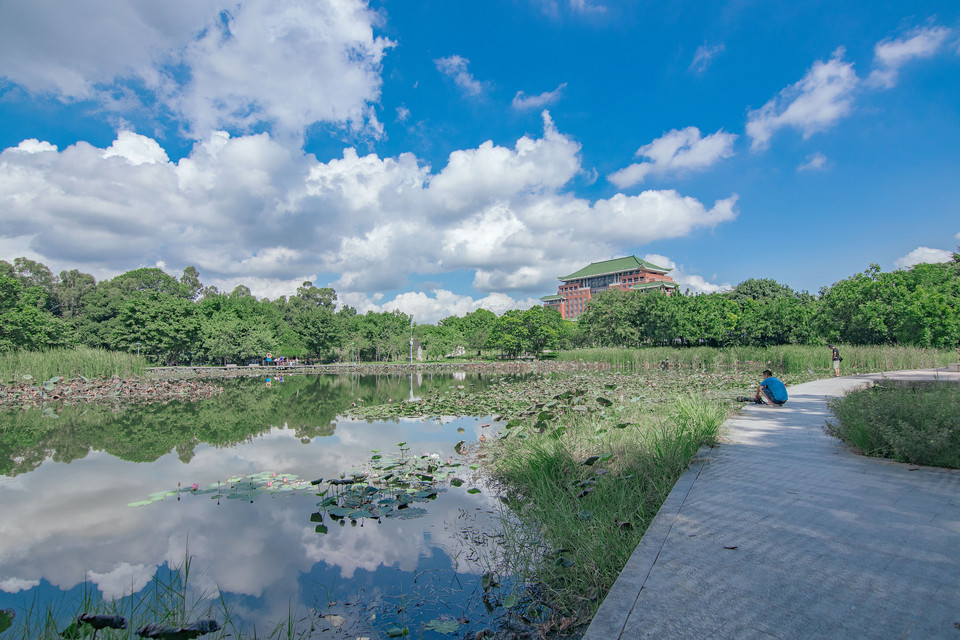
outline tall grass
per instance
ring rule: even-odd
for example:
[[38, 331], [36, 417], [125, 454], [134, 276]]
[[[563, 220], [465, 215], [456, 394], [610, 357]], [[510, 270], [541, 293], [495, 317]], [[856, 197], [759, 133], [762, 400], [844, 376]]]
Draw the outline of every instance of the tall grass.
[[903, 462], [960, 469], [960, 387], [954, 382], [936, 382], [909, 386], [890, 384], [879, 384], [871, 388], [856, 390], [828, 403], [836, 418], [825, 425], [825, 431], [855, 447], [867, 455], [889, 458]]
[[[715, 443], [728, 411], [723, 404], [701, 398], [679, 398], [665, 415], [656, 415], [628, 405], [605, 416], [569, 414], [561, 420], [561, 429], [495, 441], [488, 465], [514, 512], [518, 514], [523, 528], [506, 538], [527, 541], [531, 530], [550, 545], [532, 569], [533, 575], [520, 577], [537, 584], [552, 619], [543, 624], [553, 631], [589, 621], [636, 547], [643, 534], [678, 479], [702, 445]], [[601, 456], [591, 464], [584, 464], [593, 456]]]
[[99, 378], [115, 376], [128, 377], [145, 374], [146, 361], [144, 357], [128, 353], [83, 347], [73, 348], [61, 348], [44, 351], [16, 351], [0, 355], [0, 383], [22, 380], [24, 375], [30, 375], [36, 380], [46, 380], [58, 376], [69, 379], [81, 376], [88, 378]]
[[[560, 360], [578, 360], [588, 362], [604, 362], [640, 370], [644, 369], [686, 367], [711, 371], [726, 368], [741, 368], [759, 371], [768, 367], [777, 372], [797, 374], [812, 372], [817, 374], [832, 375], [831, 351], [825, 346], [805, 345], [785, 345], [770, 347], [728, 347], [722, 348], [700, 347], [679, 348], [665, 347], [633, 348], [594, 348], [566, 351], [559, 354]], [[842, 374], [942, 367], [956, 361], [957, 357], [954, 351], [897, 346], [871, 346], [839, 345], [843, 361], [841, 367]]]

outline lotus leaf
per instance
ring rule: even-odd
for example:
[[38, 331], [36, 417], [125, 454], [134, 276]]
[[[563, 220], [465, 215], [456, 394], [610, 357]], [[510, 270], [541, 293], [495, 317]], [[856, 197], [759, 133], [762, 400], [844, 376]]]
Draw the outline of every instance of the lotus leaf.
[[8, 609], [4, 610], [0, 610], [0, 633], [11, 627], [15, 614], [13, 609]]
[[512, 608], [518, 604], [518, 597], [514, 594], [510, 594], [504, 599], [503, 604], [504, 608]]
[[426, 625], [426, 629], [440, 633], [447, 634], [456, 633], [459, 629], [460, 626], [458, 622], [454, 621], [443, 621], [436, 619], [429, 621]]

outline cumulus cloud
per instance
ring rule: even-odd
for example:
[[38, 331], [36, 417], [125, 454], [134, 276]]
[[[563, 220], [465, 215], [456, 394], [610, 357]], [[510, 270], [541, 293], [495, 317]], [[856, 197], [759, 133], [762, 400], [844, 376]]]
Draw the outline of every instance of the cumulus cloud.
[[0, 4], [0, 59], [4, 59], [3, 77], [32, 93], [53, 95], [65, 101], [96, 100], [106, 109], [152, 108], [157, 116], [174, 113], [197, 140], [220, 128], [243, 133], [255, 127], [269, 126], [277, 137], [298, 140], [306, 126], [322, 120], [376, 135], [381, 131], [371, 106], [379, 101], [381, 61], [392, 42], [373, 34], [379, 16], [361, 0], [333, 0], [321, 3], [301, 3], [294, 0], [249, 0], [240, 4], [223, 0], [173, 0], [161, 3], [129, 3], [122, 0], [99, 0], [81, 5], [67, 0], [46, 3], [13, 2]]
[[800, 81], [784, 89], [761, 108], [749, 112], [745, 131], [752, 140], [752, 150], [758, 151], [768, 148], [771, 137], [779, 130], [788, 127], [800, 130], [806, 138], [831, 126], [852, 111], [852, 104], [859, 81], [852, 64], [844, 61], [844, 48], [838, 48], [827, 62], [817, 61]]
[[695, 53], [692, 61], [688, 69], [697, 74], [702, 74], [712, 64], [715, 57], [725, 51], [725, 44], [711, 46], [705, 43], [698, 47]]
[[678, 265], [671, 259], [665, 256], [657, 254], [646, 254], [643, 259], [661, 267], [672, 269], [669, 274], [678, 284], [681, 291], [688, 291], [695, 294], [703, 294], [716, 293], [731, 290], [732, 286], [728, 283], [713, 283], [699, 275], [687, 273], [682, 265]]
[[896, 260], [895, 263], [896, 268], [901, 269], [908, 268], [918, 264], [927, 263], [937, 263], [948, 262], [953, 259], [953, 252], [944, 250], [926, 247], [918, 247], [906, 255]]
[[[166, 265], [175, 275], [187, 265], [196, 266], [204, 283], [228, 291], [243, 283], [257, 296], [291, 295], [303, 280], [336, 287], [342, 301], [356, 299], [384, 308], [398, 303], [427, 317], [438, 308], [519, 308], [556, 287], [556, 276], [596, 259], [596, 255], [617, 255], [656, 240], [679, 237], [735, 219], [737, 195], [706, 204], [672, 190], [653, 190], [595, 200], [578, 197], [568, 191], [570, 181], [581, 173], [580, 144], [558, 130], [548, 112], [543, 112], [543, 134], [521, 137], [511, 147], [486, 143], [451, 153], [445, 165], [436, 171], [409, 152], [390, 159], [349, 149], [327, 163], [281, 144], [266, 134], [233, 136], [219, 131], [196, 143], [187, 156], [173, 163], [154, 139], [124, 131], [105, 150], [82, 142], [63, 149], [32, 139], [0, 152], [0, 258], [9, 260], [23, 254], [57, 269], [79, 268], [101, 279], [139, 266]], [[479, 301], [437, 289], [430, 294], [406, 294], [384, 303], [377, 292], [405, 290], [408, 277], [454, 272], [472, 275]]]
[[549, 92], [545, 92], [535, 96], [528, 96], [522, 91], [518, 91], [514, 97], [511, 104], [512, 108], [519, 110], [527, 110], [540, 109], [558, 101], [567, 84], [562, 82], [555, 90]]
[[914, 29], [904, 37], [896, 39], [890, 38], [883, 40], [875, 45], [874, 69], [867, 79], [867, 84], [872, 87], [889, 88], [894, 87], [898, 79], [900, 68], [912, 60], [931, 57], [940, 50], [953, 31], [944, 27], [930, 26], [930, 27]]
[[798, 167], [797, 171], [817, 170], [821, 170], [826, 167], [827, 159], [825, 155], [821, 152], [817, 152], [806, 157], [806, 161]]
[[467, 69], [469, 60], [457, 55], [454, 55], [434, 60], [435, 65], [440, 72], [454, 80], [455, 84], [469, 95], [478, 95], [483, 92], [483, 84], [475, 79]]
[[721, 131], [702, 137], [699, 128], [690, 126], [681, 130], [673, 130], [650, 143], [639, 148], [635, 155], [648, 158], [646, 162], [636, 163], [609, 175], [607, 179], [620, 188], [626, 188], [641, 182], [650, 174], [659, 175], [690, 170], [701, 170], [711, 166], [720, 160], [734, 155], [733, 144], [738, 136]]
[[435, 324], [440, 320], [451, 315], [462, 316], [482, 308], [500, 315], [511, 309], [528, 309], [541, 303], [540, 299], [535, 297], [515, 298], [503, 293], [494, 293], [478, 298], [454, 293], [444, 289], [435, 289], [429, 292], [413, 291], [399, 294], [390, 300], [384, 301], [362, 293], [349, 293], [343, 296], [342, 302], [355, 308], [361, 313], [372, 312], [391, 312], [397, 310], [412, 316], [418, 324]]

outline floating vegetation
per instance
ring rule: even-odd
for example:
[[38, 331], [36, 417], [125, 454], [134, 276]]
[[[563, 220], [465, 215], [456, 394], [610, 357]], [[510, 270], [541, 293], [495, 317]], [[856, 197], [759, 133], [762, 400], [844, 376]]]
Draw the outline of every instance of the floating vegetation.
[[[426, 510], [412, 505], [429, 503], [450, 486], [461, 487], [465, 481], [456, 475], [463, 466], [462, 462], [442, 458], [437, 454], [426, 454], [411, 456], [405, 442], [400, 442], [398, 454], [385, 456], [375, 449], [368, 463], [361, 469], [345, 474], [343, 478], [328, 481], [329, 487], [316, 495], [324, 499], [317, 504], [318, 511], [311, 515], [311, 521], [317, 523], [316, 532], [324, 534], [328, 532], [324, 516], [342, 526], [349, 520], [353, 525], [366, 519], [409, 519], [426, 515]], [[472, 487], [467, 493], [480, 493], [479, 489]]]
[[202, 489], [197, 483], [186, 485], [179, 483], [177, 489], [151, 493], [146, 500], [127, 503], [131, 507], [142, 507], [175, 496], [178, 501], [185, 496], [207, 495], [216, 500], [224, 499], [239, 500], [252, 502], [262, 495], [290, 494], [311, 489], [311, 483], [294, 474], [266, 471], [246, 476], [237, 476], [213, 483]]
[[24, 374], [19, 379], [0, 383], [0, 407], [6, 406], [24, 409], [44, 407], [44, 417], [57, 417], [49, 404], [61, 404], [67, 406], [84, 403], [140, 403], [167, 402], [171, 400], [185, 400], [194, 401], [215, 396], [223, 391], [222, 387], [200, 380], [157, 380], [140, 377], [122, 378], [118, 377], [91, 379], [81, 376], [69, 379], [56, 376], [41, 382], [35, 380], [32, 375]]
[[[434, 391], [418, 399], [367, 406], [352, 407], [346, 412], [350, 417], [371, 420], [404, 417], [480, 416], [486, 415], [509, 419], [531, 416], [539, 407], [549, 410], [548, 403], [568, 394], [577, 399], [570, 408], [580, 412], [615, 408], [625, 403], [637, 404], [657, 411], [669, 405], [675, 397], [689, 393], [692, 389], [705, 390], [722, 399], [733, 399], [758, 383], [755, 372], [739, 370], [717, 371], [689, 370], [666, 370], [640, 374], [617, 371], [604, 371], [581, 374], [527, 376], [523, 379], [506, 377], [482, 389], [463, 389], [456, 385]], [[789, 385], [798, 381], [801, 377], [788, 375], [781, 378]]]

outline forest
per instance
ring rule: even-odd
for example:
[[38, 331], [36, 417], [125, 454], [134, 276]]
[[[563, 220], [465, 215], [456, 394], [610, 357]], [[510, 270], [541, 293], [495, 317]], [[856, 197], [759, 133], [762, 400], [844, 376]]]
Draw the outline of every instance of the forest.
[[303, 282], [294, 296], [258, 299], [242, 284], [228, 293], [202, 284], [196, 267], [188, 266], [178, 279], [158, 268], [139, 268], [100, 282], [75, 269], [55, 275], [46, 265], [24, 258], [0, 262], [0, 352], [81, 346], [143, 354], [154, 363], [167, 365], [242, 364], [261, 361], [267, 354], [316, 362], [408, 360], [411, 336], [424, 359], [439, 360], [452, 354], [515, 357], [581, 347], [702, 346], [762, 346], [833, 343], [953, 348], [960, 345], [960, 254], [954, 253], [952, 261], [884, 272], [876, 265], [814, 293], [798, 292], [771, 279], [748, 279], [727, 292], [706, 294], [644, 294], [610, 291], [596, 295], [576, 322], [563, 320], [557, 311], [539, 306], [526, 310], [510, 310], [499, 316], [485, 309], [442, 319], [436, 325], [417, 323], [401, 311], [360, 313], [348, 305], [337, 306], [337, 291]]

